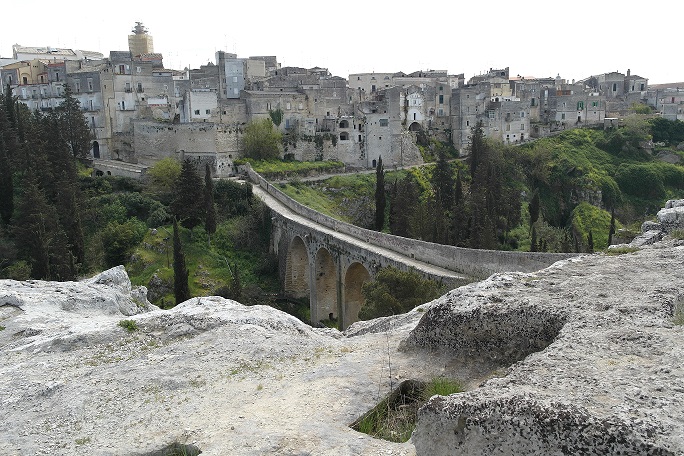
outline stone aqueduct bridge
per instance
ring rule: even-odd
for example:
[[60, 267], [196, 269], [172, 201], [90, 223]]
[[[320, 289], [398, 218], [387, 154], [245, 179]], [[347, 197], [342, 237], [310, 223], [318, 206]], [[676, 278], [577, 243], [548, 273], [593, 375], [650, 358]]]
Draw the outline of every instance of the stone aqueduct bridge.
[[309, 298], [311, 321], [316, 322], [332, 317], [338, 320], [343, 330], [356, 320], [363, 301], [361, 287], [364, 282], [373, 280], [380, 269], [390, 266], [403, 270], [413, 270], [452, 288], [477, 280], [483, 279], [494, 273], [508, 271], [532, 272], [546, 267], [555, 262], [576, 255], [566, 254], [481, 250], [454, 247], [400, 237], [361, 228], [324, 215], [295, 201], [283, 193], [247, 165], [245, 170], [254, 185], [253, 190], [272, 210], [272, 249], [278, 255], [280, 280], [286, 295], [293, 298]]

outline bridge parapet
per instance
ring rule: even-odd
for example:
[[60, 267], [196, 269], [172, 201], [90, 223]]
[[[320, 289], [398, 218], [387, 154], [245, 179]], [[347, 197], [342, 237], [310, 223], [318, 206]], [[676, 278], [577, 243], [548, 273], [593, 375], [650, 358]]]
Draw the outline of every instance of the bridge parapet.
[[286, 195], [256, 172], [247, 164], [245, 169], [251, 181], [260, 186], [263, 190], [297, 214], [335, 231], [349, 235], [373, 245], [381, 247], [403, 255], [407, 255], [419, 261], [477, 278], [485, 278], [494, 273], [511, 271], [526, 272], [533, 272], [549, 266], [557, 261], [577, 256], [573, 253], [557, 253], [502, 251], [462, 248], [406, 238], [361, 228], [335, 219], [305, 206]]

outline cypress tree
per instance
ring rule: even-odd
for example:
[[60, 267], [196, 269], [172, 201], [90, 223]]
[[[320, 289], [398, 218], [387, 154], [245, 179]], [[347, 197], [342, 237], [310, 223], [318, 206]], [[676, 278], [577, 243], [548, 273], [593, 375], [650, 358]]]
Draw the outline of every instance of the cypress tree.
[[87, 122], [80, 108], [80, 103], [73, 95], [71, 88], [69, 84], [64, 84], [64, 100], [57, 109], [58, 114], [61, 122], [63, 134], [68, 145], [69, 145], [74, 157], [80, 158], [84, 158], [88, 157], [90, 149], [90, 143], [92, 136]]
[[475, 179], [476, 172], [478, 167], [483, 160], [486, 152], [486, 144], [484, 134], [482, 121], [478, 121], [477, 125], [472, 128], [471, 143], [469, 148], [470, 150], [470, 169], [471, 179]]
[[205, 213], [205, 207], [202, 202], [204, 199], [204, 186], [201, 178], [192, 164], [188, 159], [182, 163], [181, 172], [174, 189], [174, 198], [171, 204], [171, 209], [172, 213], [180, 222], [182, 226], [191, 230], [203, 221]]
[[188, 281], [189, 273], [187, 269], [179, 233], [178, 223], [176, 218], [174, 218], [173, 225], [173, 258], [174, 280], [174, 291], [175, 303], [178, 304], [191, 298], [190, 294]]
[[239, 271], [237, 264], [234, 264], [231, 270], [232, 278], [229, 289], [231, 299], [238, 301], [242, 298], [242, 287], [240, 278]]
[[7, 150], [2, 132], [0, 132], [0, 217], [6, 225], [10, 223], [14, 210], [14, 194], [12, 170]]
[[215, 233], [217, 227], [216, 218], [216, 210], [214, 202], [214, 187], [209, 164], [206, 164], [205, 169], [204, 201], [205, 215], [204, 222], [205, 220], [205, 229], [209, 238], [209, 242], [210, 244], [211, 235]]
[[534, 252], [538, 251], [537, 242], [537, 234], [536, 229], [533, 225], [532, 228], [531, 238], [530, 247], [530, 252]]
[[432, 184], [438, 204], [445, 210], [451, 210], [453, 205], [454, 193], [454, 180], [452, 171], [443, 148], [439, 148], [438, 153], [438, 158], [434, 170], [432, 178]]
[[529, 219], [530, 229], [538, 219], [540, 211], [540, 200], [539, 193], [538, 189], [535, 189], [530, 200], [529, 207], [530, 221]]
[[588, 251], [588, 253], [592, 253], [594, 252], [594, 248], [593, 235], [591, 230], [590, 230], [587, 237]]
[[611, 218], [609, 231], [608, 242], [608, 246], [612, 245], [612, 242], [613, 236], [616, 232], [615, 219], [615, 213], [614, 206], [611, 210]]
[[385, 218], [386, 199], [385, 190], [384, 171], [381, 156], [379, 158], [376, 169], [376, 179], [375, 202], [375, 229], [381, 232], [384, 226]]

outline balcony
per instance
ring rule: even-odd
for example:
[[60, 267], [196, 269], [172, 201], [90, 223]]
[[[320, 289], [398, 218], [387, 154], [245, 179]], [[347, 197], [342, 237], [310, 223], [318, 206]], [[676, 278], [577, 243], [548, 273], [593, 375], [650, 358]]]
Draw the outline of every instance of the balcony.
[[133, 90], [129, 87], [128, 87], [124, 89], [124, 92], [127, 93], [131, 93], [132, 91]]
[[143, 93], [144, 91], [145, 90], [141, 87], [139, 87], [135, 90], [139, 93]]

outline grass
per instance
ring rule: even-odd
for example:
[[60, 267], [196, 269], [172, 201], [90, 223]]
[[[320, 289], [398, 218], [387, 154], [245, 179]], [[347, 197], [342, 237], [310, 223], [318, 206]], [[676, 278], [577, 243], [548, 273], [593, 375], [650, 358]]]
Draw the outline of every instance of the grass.
[[247, 158], [234, 161], [237, 165], [249, 162], [253, 169], [260, 174], [267, 178], [271, 178], [278, 175], [286, 174], [305, 175], [311, 171], [335, 171], [340, 169], [344, 169], [345, 165], [341, 162], [337, 161], [324, 161], [304, 162], [294, 161], [272, 160], [268, 161]]
[[375, 407], [350, 426], [354, 429], [377, 438], [399, 443], [408, 441], [414, 429], [418, 409], [424, 405], [431, 396], [438, 395], [448, 395], [464, 391], [463, 384], [459, 381], [442, 377], [432, 379], [427, 383], [411, 380], [405, 381]]
[[670, 237], [671, 237], [678, 240], [684, 240], [684, 229], [676, 229], [678, 230], [673, 230], [673, 231], [669, 233]]
[[125, 320], [127, 319], [119, 321], [118, 325], [123, 328], [127, 330], [128, 332], [132, 332], [137, 331], [138, 327], [136, 322], [132, 320]]
[[603, 252], [608, 255], [620, 255], [630, 253], [632, 253], [641, 250], [637, 247], [630, 247], [627, 246], [623, 247], [618, 247], [610, 249], [607, 249]]

